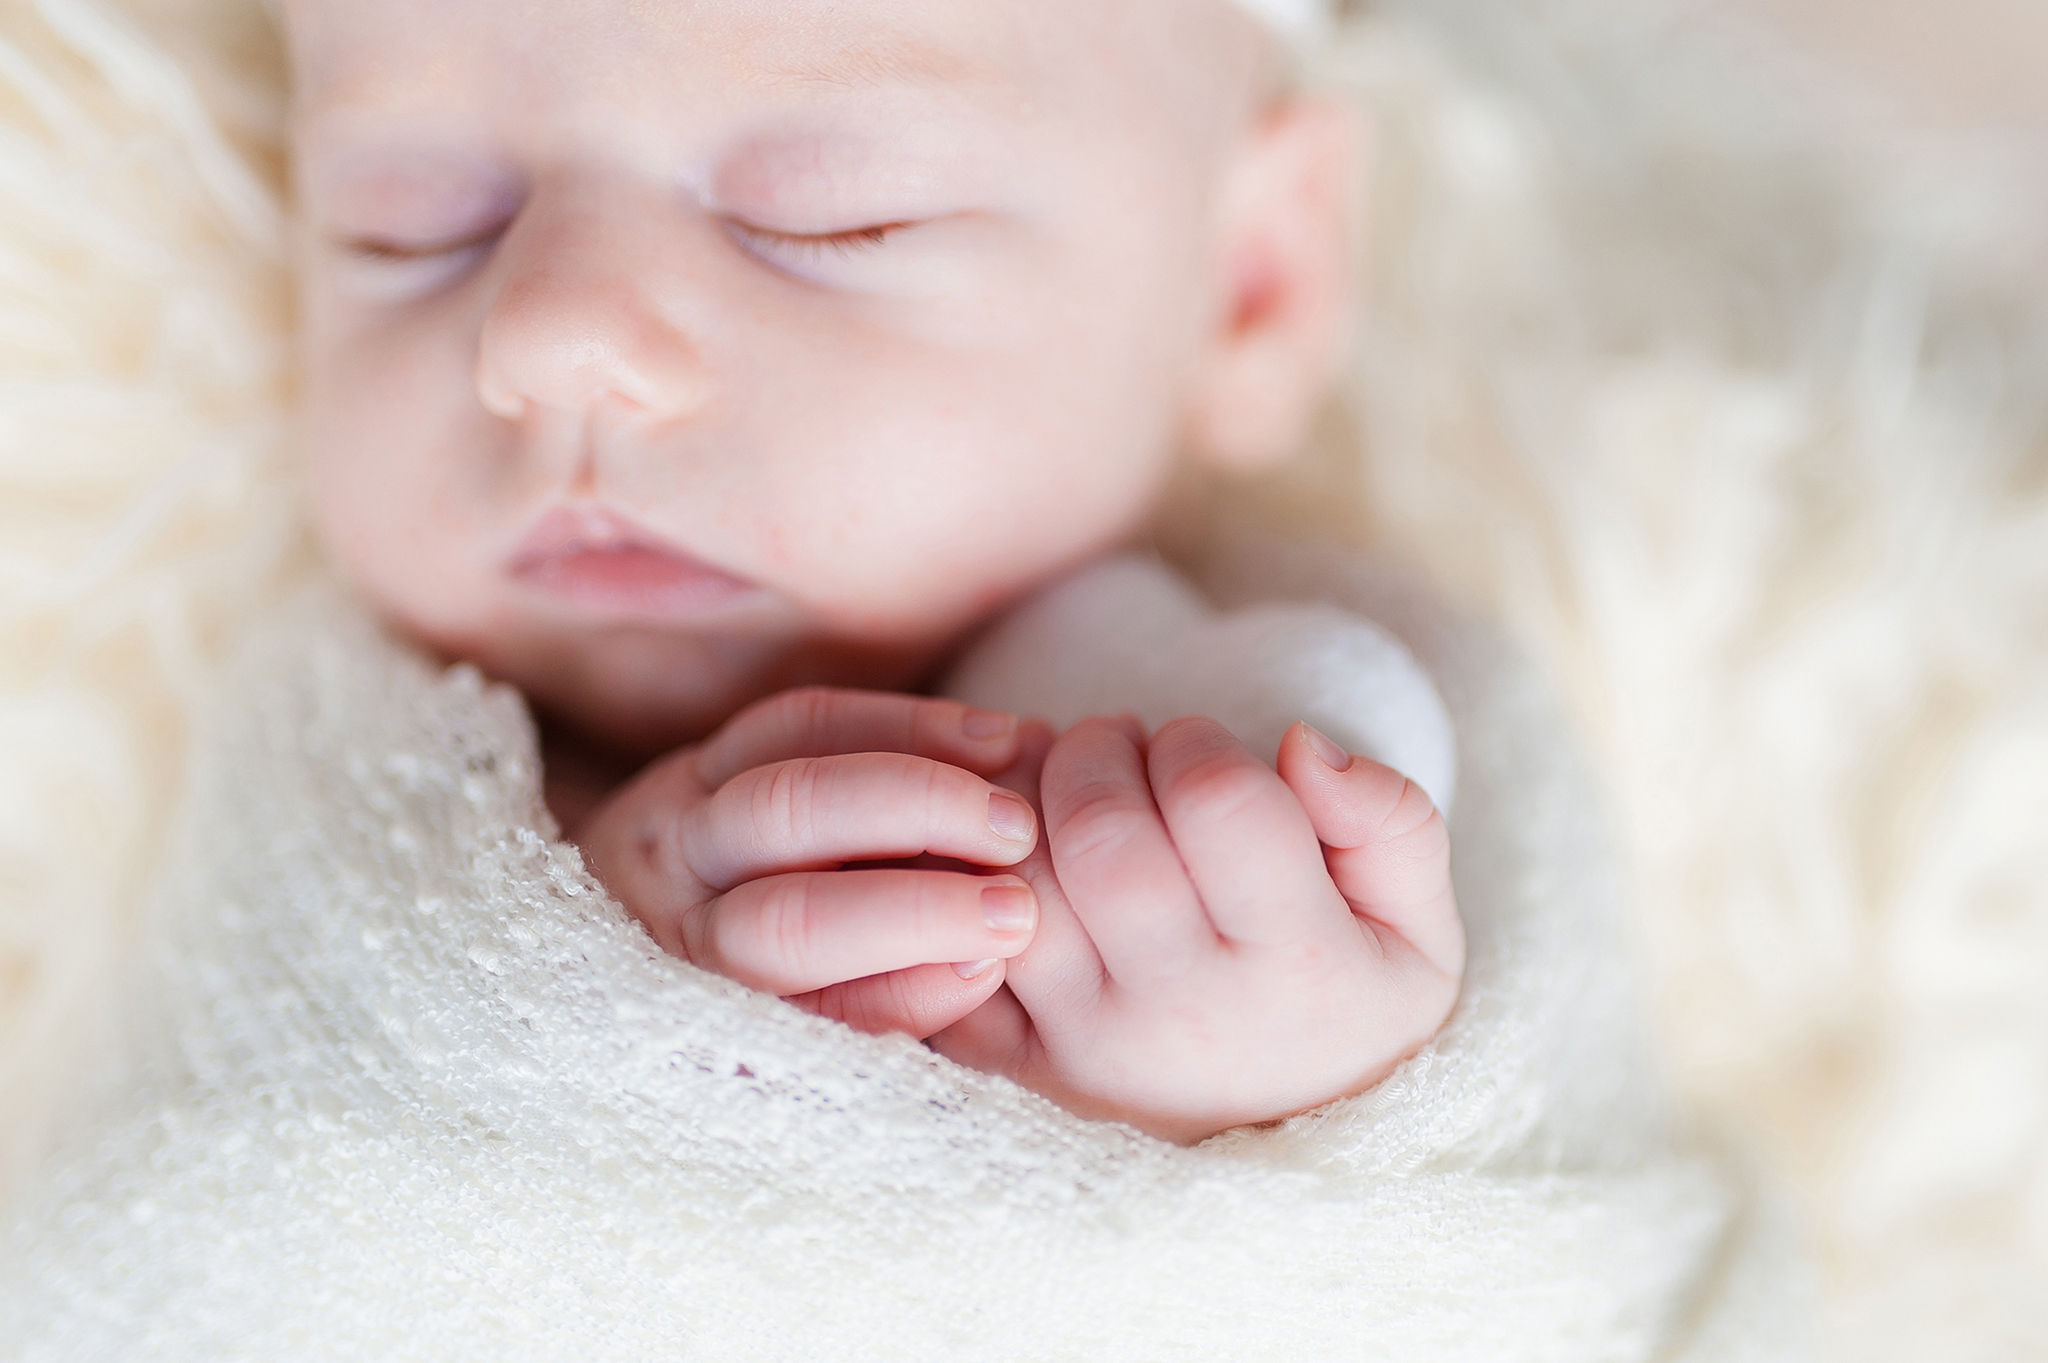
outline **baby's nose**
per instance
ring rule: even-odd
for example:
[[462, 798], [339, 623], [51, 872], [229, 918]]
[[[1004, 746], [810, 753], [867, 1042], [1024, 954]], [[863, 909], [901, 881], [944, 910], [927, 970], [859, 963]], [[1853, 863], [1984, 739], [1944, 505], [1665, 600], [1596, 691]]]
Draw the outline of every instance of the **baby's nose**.
[[619, 399], [658, 420], [685, 415], [703, 405], [709, 396], [709, 376], [699, 344], [661, 303], [662, 254], [673, 254], [672, 244], [650, 239], [648, 231], [587, 214], [572, 222], [518, 224], [502, 245], [505, 272], [480, 334], [476, 377], [478, 396], [488, 411], [515, 420], [535, 405], [572, 411]]

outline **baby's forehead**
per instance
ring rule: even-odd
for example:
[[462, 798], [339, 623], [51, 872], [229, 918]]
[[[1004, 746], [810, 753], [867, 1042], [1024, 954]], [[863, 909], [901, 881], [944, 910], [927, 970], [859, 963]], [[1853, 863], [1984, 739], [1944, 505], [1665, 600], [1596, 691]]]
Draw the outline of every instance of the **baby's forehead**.
[[715, 175], [731, 149], [786, 138], [797, 150], [846, 143], [891, 144], [912, 166], [933, 145], [988, 147], [991, 174], [1022, 128], [1040, 136], [1056, 125], [1066, 138], [1209, 146], [1227, 134], [1228, 89], [1258, 82], [1260, 28], [1234, 0], [669, 0], [433, 0], [283, 0], [294, 71], [294, 131], [301, 170], [401, 153], [422, 166], [445, 154], [530, 167], [603, 157], [676, 178]]
[[1197, 39], [1225, 24], [1245, 29], [1248, 18], [1276, 33], [1300, 32], [1327, 0], [949, 0], [515, 0], [279, 0], [301, 98], [323, 104], [345, 102], [381, 76], [427, 77], [441, 89], [488, 82], [491, 77], [523, 83], [535, 94], [572, 90], [597, 95], [647, 77], [665, 78], [675, 95], [711, 75], [763, 85], [862, 86], [874, 84], [1000, 82], [1035, 85], [1087, 78], [1133, 80], [1158, 77], [1162, 68], [1197, 69], [1216, 48]]

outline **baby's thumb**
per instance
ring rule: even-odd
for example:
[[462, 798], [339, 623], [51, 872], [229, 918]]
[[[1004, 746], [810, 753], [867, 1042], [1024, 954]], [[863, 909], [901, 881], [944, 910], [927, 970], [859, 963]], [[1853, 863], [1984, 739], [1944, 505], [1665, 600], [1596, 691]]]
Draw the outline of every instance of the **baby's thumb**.
[[948, 1027], [928, 1037], [927, 1044], [939, 1054], [965, 1067], [1017, 1079], [1029, 1048], [1030, 1018], [1016, 996], [1007, 987], [996, 990], [977, 1008]]
[[1465, 941], [1451, 885], [1448, 832], [1444, 819], [1421, 786], [1384, 764], [1348, 753], [1309, 724], [1297, 723], [1283, 736], [1275, 766], [1299, 801], [1324, 849], [1332, 881], [1356, 913], [1397, 933], [1435, 966], [1453, 977], [1462, 971]]
[[1004, 974], [1004, 961], [989, 961], [982, 970], [964, 979], [960, 970], [951, 964], [922, 965], [838, 983], [805, 994], [789, 996], [789, 1001], [805, 1010], [841, 1022], [859, 1031], [880, 1035], [902, 1032], [922, 1039], [950, 1027], [982, 1006], [990, 995], [1000, 989]]

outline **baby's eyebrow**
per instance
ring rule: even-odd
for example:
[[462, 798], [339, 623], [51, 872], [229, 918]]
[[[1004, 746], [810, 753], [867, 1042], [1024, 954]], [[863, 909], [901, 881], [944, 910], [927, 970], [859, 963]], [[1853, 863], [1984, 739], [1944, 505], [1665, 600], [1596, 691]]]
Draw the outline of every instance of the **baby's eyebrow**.
[[828, 86], [848, 89], [887, 85], [908, 86], [950, 86], [996, 76], [995, 64], [954, 51], [921, 43], [907, 42], [884, 47], [859, 46], [836, 49], [816, 59], [760, 68], [753, 73], [756, 81], [769, 85]]

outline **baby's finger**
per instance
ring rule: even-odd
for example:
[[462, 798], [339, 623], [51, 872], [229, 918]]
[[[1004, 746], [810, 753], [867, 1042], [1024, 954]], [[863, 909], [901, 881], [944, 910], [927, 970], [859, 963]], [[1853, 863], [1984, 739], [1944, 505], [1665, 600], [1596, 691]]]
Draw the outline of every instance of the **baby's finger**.
[[928, 1043], [936, 1053], [969, 1068], [1014, 1079], [1022, 1075], [1033, 1054], [1033, 1021], [1013, 992], [1006, 988], [993, 991], [982, 1004], [949, 1026], [928, 1035]]
[[1097, 718], [1078, 723], [1055, 742], [1047, 758], [1042, 779], [1047, 838], [1058, 882], [1094, 945], [1109, 976], [1121, 984], [1140, 986], [1181, 976], [1198, 956], [1218, 946], [1217, 938], [1153, 800], [1143, 754], [1122, 722]]
[[989, 776], [1016, 760], [1019, 724], [1013, 715], [972, 708], [954, 700], [820, 687], [805, 687], [774, 695], [741, 711], [699, 749], [695, 767], [707, 787], [717, 787], [749, 768], [791, 759], [861, 752], [893, 752], [913, 754]]
[[1393, 769], [1367, 758], [1346, 754], [1329, 739], [1306, 724], [1297, 724], [1282, 738], [1277, 770], [1294, 792], [1326, 850], [1325, 859], [1334, 884], [1356, 913], [1395, 932], [1441, 972], [1456, 978], [1464, 966], [1464, 935], [1451, 880], [1448, 831], [1444, 820], [1422, 788]]
[[1018, 732], [1018, 752], [1012, 764], [992, 778], [999, 784], [1019, 794], [1036, 808], [1040, 802], [1042, 772], [1045, 760], [1055, 740], [1054, 732], [1046, 721], [1036, 716], [1021, 722]]
[[1209, 719], [1183, 718], [1163, 726], [1148, 745], [1147, 764], [1151, 788], [1172, 839], [1217, 932], [1230, 941], [1251, 945], [1280, 944], [1349, 925], [1344, 905], [1335, 891], [1313, 826], [1291, 789], [1224, 727]]
[[789, 874], [753, 881], [649, 927], [662, 947], [702, 967], [782, 997], [804, 994], [833, 984], [923, 964], [946, 964], [1016, 956], [1029, 944], [1037, 916], [1036, 898], [1026, 884], [1013, 876], [984, 877], [941, 871], [860, 870]]
[[[1002, 986], [1005, 962], [999, 959], [957, 965], [927, 964], [842, 982], [789, 998], [797, 1006], [870, 1034], [906, 1033], [922, 1039], [957, 1023], [977, 1009]], [[970, 978], [960, 972], [980, 966]]]
[[692, 872], [708, 885], [721, 890], [770, 874], [833, 867], [847, 861], [880, 861], [929, 853], [981, 865], [1009, 866], [1026, 857], [1037, 842], [1037, 818], [1028, 801], [958, 767], [925, 758], [896, 753], [866, 752], [789, 761], [750, 768], [719, 787], [708, 799], [681, 816], [677, 837]]
[[[1017, 997], [1029, 1001], [1057, 999], [1068, 1013], [1084, 1008], [1099, 995], [1106, 978], [1099, 952], [1065, 898], [1053, 868], [1047, 842], [1043, 837], [1029, 857], [1008, 869], [1031, 885], [1038, 897], [1039, 921], [1029, 950], [1007, 962], [1006, 982]], [[1037, 804], [1041, 773], [1055, 736], [1043, 720], [1031, 719], [1021, 727], [1019, 761], [995, 780]]]

